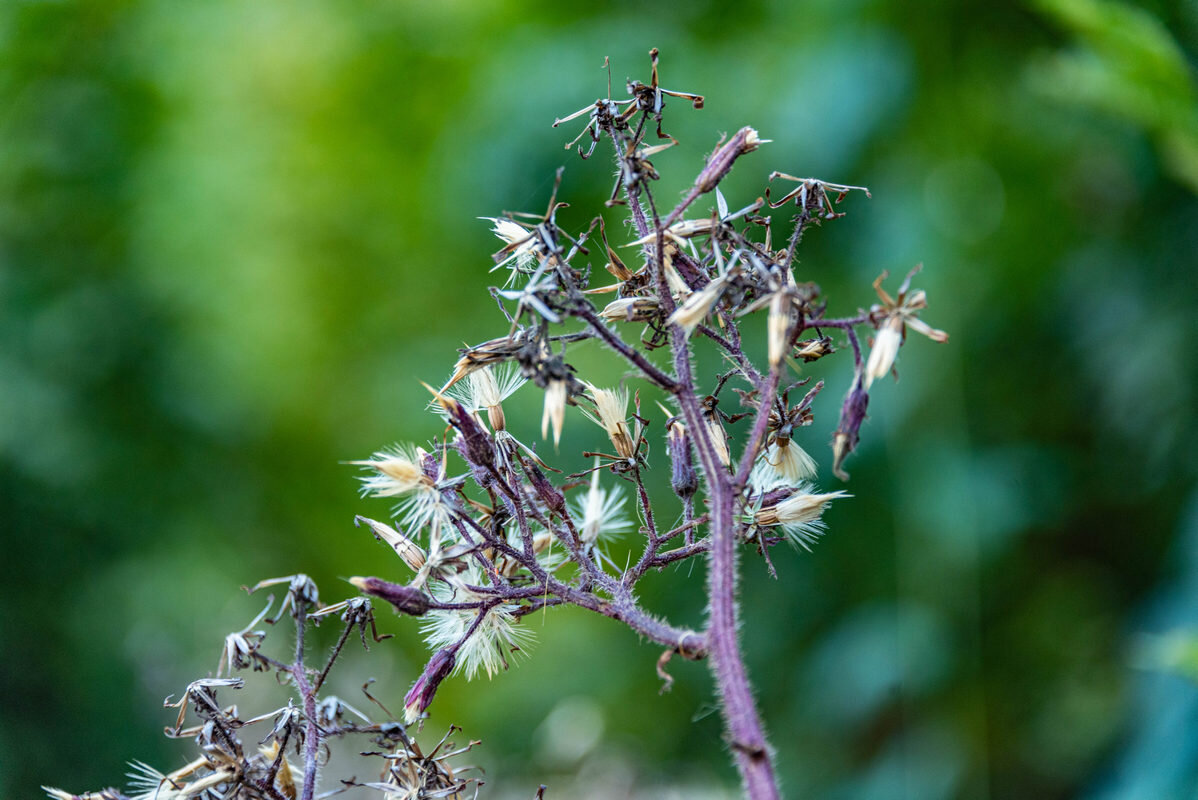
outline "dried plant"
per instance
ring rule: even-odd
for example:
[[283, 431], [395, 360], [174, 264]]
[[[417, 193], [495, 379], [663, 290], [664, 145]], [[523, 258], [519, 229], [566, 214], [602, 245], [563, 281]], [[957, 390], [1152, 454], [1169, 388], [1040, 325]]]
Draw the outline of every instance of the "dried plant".
[[[633, 241], [613, 248], [603, 215], [573, 234], [557, 224], [561, 170], [544, 214], [510, 213], [487, 219], [503, 245], [493, 258], [504, 287], [491, 289], [507, 322], [507, 333], [462, 351], [446, 383], [432, 392], [431, 409], [447, 421], [446, 437], [425, 447], [395, 446], [360, 461], [363, 494], [397, 500], [394, 524], [359, 517], [355, 520], [392, 548], [413, 575], [404, 585], [368, 576], [351, 580], [363, 593], [419, 620], [433, 655], [405, 697], [403, 721], [377, 723], [319, 691], [350, 632], [374, 630], [369, 599], [359, 598], [323, 607], [306, 576], [290, 577], [284, 606], [296, 620], [295, 658], [286, 663], [263, 654], [259, 619], [227, 638], [217, 674], [243, 669], [272, 670], [296, 689], [299, 703], [247, 720], [216, 703], [216, 690], [241, 686], [239, 678], [209, 678], [188, 686], [172, 736], [195, 737], [203, 755], [183, 769], [165, 776], [141, 767], [142, 797], [314, 797], [322, 747], [332, 737], [371, 736], [383, 777], [365, 785], [392, 797], [458, 797], [476, 784], [459, 778], [446, 759], [461, 752], [443, 743], [424, 757], [405, 728], [427, 717], [439, 685], [451, 675], [496, 674], [527, 649], [532, 637], [521, 619], [548, 606], [575, 605], [616, 620], [665, 649], [656, 666], [668, 689], [667, 661], [673, 656], [710, 662], [728, 741], [748, 798], [778, 797], [773, 759], [738, 643], [737, 555], [760, 558], [772, 574], [771, 549], [781, 543], [809, 549], [824, 532], [822, 513], [846, 492], [815, 489], [816, 463], [798, 442], [824, 384], [811, 382], [807, 365], [833, 354], [842, 338], [855, 364], [832, 443], [832, 472], [845, 481], [844, 462], [857, 446], [872, 384], [891, 371], [908, 327], [942, 343], [948, 336], [918, 319], [927, 297], [910, 286], [913, 269], [893, 298], [875, 281], [879, 304], [846, 317], [828, 317], [819, 286], [795, 278], [796, 253], [807, 228], [844, 216], [837, 206], [856, 187], [774, 172], [766, 180], [787, 182], [787, 192], [773, 202], [769, 193], [732, 212], [718, 186], [738, 161], [767, 142], [748, 126], [718, 143], [678, 204], [663, 215], [654, 198], [654, 155], [676, 142], [661, 128], [666, 101], [678, 97], [701, 109], [703, 97], [660, 87], [655, 49], [650, 82], [629, 81], [627, 100], [604, 98], [553, 123], [585, 119], [583, 131], [568, 146], [587, 159], [605, 138], [614, 150], [617, 178], [606, 207], [627, 210]], [[706, 559], [707, 626], [699, 631], [674, 626], [642, 606], [634, 589], [648, 573], [693, 558]], [[502, 403], [527, 382], [543, 393], [542, 436], [593, 461], [593, 467], [569, 476], [545, 463], [545, 451], [510, 428]], [[579, 343], [594, 339], [609, 347], [631, 370], [625, 386], [601, 386], [577, 375], [569, 357]], [[330, 661], [317, 673], [304, 666], [304, 630], [309, 623], [338, 612], [346, 626]], [[674, 500], [652, 502], [646, 483], [650, 442], [665, 439]], [[741, 338], [741, 320], [757, 311], [766, 313], [766, 363], [754, 364]], [[727, 360], [729, 371], [701, 379], [694, 368], [693, 349], [704, 340]], [[632, 540], [640, 554], [621, 567], [609, 557], [610, 542], [619, 535]], [[273, 725], [256, 750], [244, 749], [238, 731], [257, 722]], [[775, 237], [770, 209], [787, 208], [784, 237]], [[857, 330], [878, 330], [867, 359]], [[642, 403], [642, 391], [662, 397], [659, 414]], [[201, 724], [184, 729], [184, 710], [191, 706]], [[715, 207], [693, 214], [704, 197]], [[664, 366], [653, 351], [669, 347]], [[123, 797], [112, 790], [91, 797]]]

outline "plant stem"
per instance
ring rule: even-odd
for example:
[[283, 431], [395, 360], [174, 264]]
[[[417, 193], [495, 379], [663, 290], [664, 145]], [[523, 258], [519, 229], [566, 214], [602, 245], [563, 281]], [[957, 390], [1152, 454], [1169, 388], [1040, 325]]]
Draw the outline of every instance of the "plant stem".
[[774, 800], [780, 796], [763, 727], [758, 714], [738, 641], [738, 609], [736, 599], [737, 580], [733, 509], [734, 498], [726, 475], [721, 475], [720, 479], [709, 484], [712, 505], [711, 544], [708, 578], [708, 588], [710, 613], [708, 637], [709, 655], [719, 691], [727, 734], [741, 777], [745, 796], [754, 800]]
[[317, 721], [316, 694], [309, 682], [304, 663], [305, 635], [307, 620], [307, 606], [297, 597], [295, 614], [297, 630], [295, 660], [291, 669], [296, 688], [301, 696], [305, 721], [304, 756], [304, 779], [300, 800], [313, 800], [315, 793], [319, 752], [322, 740], [320, 727]]
[[[728, 472], [715, 454], [708, 427], [703, 422], [695, 389], [688, 342], [678, 326], [672, 326], [671, 335], [679, 402], [686, 424], [693, 433], [706, 481], [711, 510], [708, 582], [709, 626], [707, 641], [713, 675], [720, 698], [727, 734], [741, 778], [745, 796], [754, 800], [777, 800], [779, 793], [763, 727], [756, 708], [738, 639], [737, 575], [734, 506], [736, 498]], [[776, 390], [776, 370], [771, 385]]]

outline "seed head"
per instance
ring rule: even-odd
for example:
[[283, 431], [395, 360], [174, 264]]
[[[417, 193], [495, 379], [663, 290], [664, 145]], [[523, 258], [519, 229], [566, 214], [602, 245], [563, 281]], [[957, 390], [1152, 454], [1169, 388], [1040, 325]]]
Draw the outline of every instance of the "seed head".
[[644, 297], [628, 297], [618, 299], [608, 304], [599, 314], [601, 318], [625, 322], [645, 321], [653, 318], [657, 314], [659, 306], [657, 299]]
[[419, 491], [425, 491], [432, 488], [433, 482], [421, 469], [421, 459], [426, 453], [419, 448], [397, 445], [388, 450], [376, 452], [370, 459], [347, 462], [350, 464], [365, 467], [373, 473], [362, 478], [362, 494], [374, 497], [396, 497]]
[[355, 517], [355, 526], [364, 523], [368, 525], [376, 537], [388, 543], [408, 566], [414, 571], [419, 572], [426, 562], [426, 554], [420, 546], [387, 524], [360, 515]]
[[792, 303], [789, 295], [783, 290], [774, 293], [770, 303], [770, 307], [767, 324], [768, 332], [768, 355], [770, 366], [776, 366], [785, 355], [786, 339], [790, 328]]
[[607, 390], [586, 384], [596, 407], [595, 415], [585, 411], [586, 416], [606, 431], [618, 455], [626, 460], [634, 457], [635, 446], [626, 421], [628, 394], [626, 389], [622, 388]]
[[801, 487], [799, 491], [774, 505], [764, 507], [755, 512], [754, 521], [759, 525], [765, 527], [778, 526], [785, 533], [793, 544], [810, 551], [810, 547], [823, 533], [826, 526], [820, 518], [826, 506], [834, 499], [851, 496], [842, 491], [819, 494], [806, 492]]
[[679, 325], [688, 337], [693, 331], [708, 315], [722, 296], [726, 282], [725, 276], [719, 276], [711, 281], [701, 290], [689, 296], [685, 303], [677, 308], [671, 315], [667, 322]]
[[603, 490], [599, 484], [599, 469], [592, 472], [591, 483], [588, 492], [573, 508], [574, 516], [581, 521], [579, 528], [579, 535], [584, 545], [593, 545], [603, 539], [610, 538], [626, 530], [630, 525], [630, 521], [622, 513], [624, 499], [617, 489]]
[[549, 426], [553, 427], [555, 448], [560, 444], [561, 433], [564, 423], [565, 406], [568, 394], [568, 386], [566, 381], [558, 379], [550, 379], [545, 386], [544, 397], [544, 405], [542, 421], [542, 438], [548, 437]]
[[512, 269], [506, 284], [510, 284], [520, 272], [528, 273], [533, 271], [537, 260], [539, 243], [537, 235], [511, 220], [506, 218], [481, 217], [479, 218], [493, 223], [492, 232], [506, 244], [496, 255], [496, 265], [491, 271], [507, 266]]
[[779, 437], [767, 447], [762, 456], [762, 460], [779, 475], [779, 477], [789, 485], [793, 486], [804, 480], [815, 476], [817, 469], [816, 462], [805, 450], [791, 439]]
[[876, 337], [865, 368], [865, 388], [868, 390], [874, 380], [885, 376], [890, 370], [897, 356], [903, 337], [903, 322], [901, 316], [888, 317]]
[[[463, 671], [469, 681], [482, 669], [489, 677], [509, 667], [508, 654], [521, 651], [533, 641], [533, 632], [520, 624], [514, 614], [517, 606], [506, 604], [491, 608], [471, 636], [458, 646], [455, 673]], [[477, 609], [431, 609], [422, 619], [422, 630], [430, 648], [455, 647], [474, 623], [479, 613]], [[429, 584], [435, 598], [444, 602], [466, 602], [483, 599], [465, 588], [465, 584], [477, 584], [481, 576], [475, 567], [463, 573], [461, 582], [454, 588], [438, 581]]]

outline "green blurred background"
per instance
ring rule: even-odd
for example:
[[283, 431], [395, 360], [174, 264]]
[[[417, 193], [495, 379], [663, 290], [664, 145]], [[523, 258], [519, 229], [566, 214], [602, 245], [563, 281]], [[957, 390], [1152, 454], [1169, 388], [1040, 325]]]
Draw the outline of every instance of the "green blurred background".
[[[221, 636], [244, 625], [261, 606], [238, 586], [302, 570], [314, 575], [329, 601], [350, 594], [344, 575], [405, 576], [397, 560], [350, 522], [355, 513], [385, 516], [387, 503], [359, 500], [350, 460], [392, 441], [426, 441], [440, 431], [417, 380], [441, 381], [460, 347], [506, 330], [485, 289], [495, 240], [476, 216], [543, 209], [558, 165], [579, 226], [610, 189], [612, 165], [561, 150], [581, 126], [549, 127], [605, 91], [602, 57], [611, 56], [617, 93], [627, 77], [648, 78], [647, 49], [660, 47], [664, 86], [707, 94], [704, 111], [671, 102], [667, 127], [683, 144], [656, 159], [667, 200], [692, 176], [720, 134], [749, 124], [774, 141], [739, 164], [724, 190], [735, 208], [753, 200], [771, 169], [871, 186], [874, 198], [845, 200], [849, 216], [806, 236], [800, 278], [819, 281], [836, 311], [872, 303], [870, 279], [923, 262], [929, 322], [953, 335], [943, 347], [913, 336], [900, 359], [901, 382], [878, 385], [846, 500], [828, 514], [831, 532], [811, 555], [777, 551], [778, 581], [746, 559], [744, 642], [788, 796], [843, 798], [1191, 798], [1198, 776], [1198, 662], [1198, 465], [1194, 419], [1198, 228], [1197, 4], [1048, 0], [1027, 3], [693, 2], [684, 9], [633, 3], [97, 0], [77, 3], [5, 0], [0, 18], [0, 796], [33, 797], [42, 782], [79, 791], [119, 783], [132, 757], [172, 770], [191, 751], [162, 737], [162, 698], [216, 668]], [[529, 797], [543, 780], [553, 797], [724, 796], [735, 792], [705, 665], [674, 663], [675, 690], [658, 698], [654, 648], [599, 617], [561, 610], [534, 621], [540, 641], [529, 660], [490, 683], [448, 682], [434, 706], [430, 734], [455, 721], [485, 744], [474, 754], [498, 797]], [[395, 708], [426, 655], [411, 624], [385, 613], [381, 625], [400, 636], [346, 665], [337, 691], [356, 705], [364, 678]], [[701, 564], [645, 580], [644, 601], [681, 624], [701, 625]], [[804, 442], [828, 472], [828, 439], [848, 376], [845, 354], [818, 373], [830, 381]], [[539, 418], [536, 390], [524, 389], [508, 414], [529, 440]], [[596, 346], [577, 350], [583, 373], [614, 382], [620, 369]]]

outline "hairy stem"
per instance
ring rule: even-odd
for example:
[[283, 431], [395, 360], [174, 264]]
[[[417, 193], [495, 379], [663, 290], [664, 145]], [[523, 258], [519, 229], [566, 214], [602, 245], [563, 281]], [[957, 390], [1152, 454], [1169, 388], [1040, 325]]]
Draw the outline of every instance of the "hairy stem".
[[[692, 431], [706, 481], [711, 509], [711, 525], [708, 579], [709, 626], [707, 643], [728, 737], [741, 778], [745, 796], [754, 800], [774, 800], [780, 796], [762, 724], [756, 708], [738, 639], [737, 575], [734, 506], [736, 498], [728, 472], [715, 454], [709, 431], [702, 418], [695, 388], [688, 341], [677, 324], [670, 331], [678, 391], [676, 395], [688, 428]], [[662, 274], [661, 254], [662, 226], [651, 197], [645, 190], [658, 236], [656, 255], [658, 276]], [[638, 208], [636, 197], [629, 197]]]
[[322, 738], [320, 727], [317, 722], [316, 693], [308, 679], [304, 662], [305, 640], [305, 632], [307, 621], [307, 608], [304, 602], [296, 598], [295, 614], [297, 627], [295, 660], [291, 668], [291, 674], [302, 700], [305, 722], [304, 753], [304, 778], [300, 800], [313, 800], [315, 794], [319, 752]]

